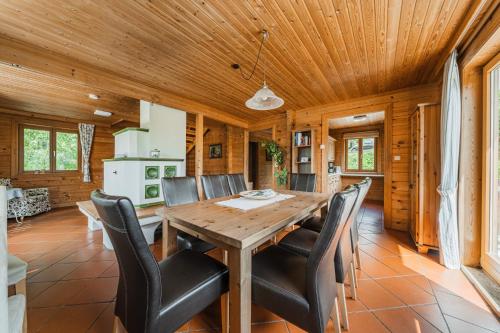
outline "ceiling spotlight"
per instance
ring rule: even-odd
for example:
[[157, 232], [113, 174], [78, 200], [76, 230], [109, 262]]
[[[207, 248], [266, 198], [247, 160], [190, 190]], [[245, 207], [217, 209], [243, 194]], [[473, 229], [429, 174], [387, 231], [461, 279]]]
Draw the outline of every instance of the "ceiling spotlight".
[[89, 93], [88, 96], [90, 99], [95, 100], [99, 100], [100, 96], [97, 95], [92, 93]]
[[357, 116], [353, 116], [353, 120], [356, 121], [361, 121], [366, 119], [367, 117], [367, 115], [355, 115]]
[[94, 112], [94, 116], [95, 115], [103, 117], [109, 117], [113, 114], [112, 113], [107, 111], [99, 110], [96, 109]]

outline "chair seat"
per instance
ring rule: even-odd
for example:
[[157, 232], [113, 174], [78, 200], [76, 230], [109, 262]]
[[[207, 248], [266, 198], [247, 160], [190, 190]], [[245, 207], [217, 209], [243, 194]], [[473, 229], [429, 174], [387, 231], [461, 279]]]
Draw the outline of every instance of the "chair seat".
[[14, 333], [20, 333], [22, 332], [24, 317], [25, 319], [26, 304], [26, 300], [24, 295], [19, 294], [8, 297], [8, 320], [9, 332]]
[[306, 257], [308, 257], [319, 235], [320, 234], [309, 229], [301, 228], [287, 234], [279, 243], [278, 245], [286, 250], [294, 252]]
[[324, 220], [319, 216], [312, 216], [312, 217], [306, 220], [301, 224], [302, 228], [305, 228], [320, 233], [323, 226]]
[[287, 318], [298, 326], [307, 327], [307, 320], [309, 312], [309, 304], [306, 297], [306, 272], [307, 258], [288, 251], [277, 246], [271, 246], [255, 255], [252, 260], [252, 299], [255, 304], [263, 306], [282, 317]]
[[[300, 228], [287, 234], [279, 243], [278, 245], [286, 250], [308, 257], [320, 233], [304, 228]], [[335, 262], [334, 260], [336, 281], [339, 283], [343, 283], [348, 272], [349, 266], [353, 260], [351, 240], [349, 232], [346, 236], [340, 238], [335, 254]]]
[[27, 268], [28, 264], [24, 261], [15, 256], [8, 254], [8, 277], [7, 281], [9, 286], [12, 285], [16, 284], [22, 280], [26, 278]]
[[178, 250], [192, 250], [198, 252], [205, 253], [217, 247], [213, 245], [198, 238], [188, 234], [184, 232], [179, 231], [177, 235], [177, 246]]
[[220, 295], [228, 291], [228, 286], [229, 276], [227, 267], [218, 261], [208, 256], [201, 253], [189, 250], [185, 250], [177, 253], [160, 262], [159, 262], [162, 290], [160, 317], [160, 322], [159, 327], [172, 328], [176, 329], [189, 320], [195, 315], [220, 298]]

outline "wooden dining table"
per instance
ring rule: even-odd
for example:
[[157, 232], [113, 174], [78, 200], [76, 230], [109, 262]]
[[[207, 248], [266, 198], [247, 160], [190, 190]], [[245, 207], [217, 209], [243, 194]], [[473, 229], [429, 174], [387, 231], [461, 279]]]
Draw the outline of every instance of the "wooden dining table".
[[291, 198], [251, 210], [243, 210], [221, 206], [214, 203], [238, 197], [225, 197], [183, 205], [159, 208], [155, 213], [163, 218], [163, 257], [165, 258], [176, 251], [176, 243], [177, 229], [213, 244], [227, 251], [228, 256], [226, 261], [229, 271], [229, 331], [237, 333], [251, 333], [251, 286], [252, 250], [273, 238], [277, 233], [307, 217], [319, 210], [322, 215], [326, 214], [327, 207], [332, 194], [328, 193], [314, 193], [290, 191], [279, 191], [279, 193], [295, 195]]

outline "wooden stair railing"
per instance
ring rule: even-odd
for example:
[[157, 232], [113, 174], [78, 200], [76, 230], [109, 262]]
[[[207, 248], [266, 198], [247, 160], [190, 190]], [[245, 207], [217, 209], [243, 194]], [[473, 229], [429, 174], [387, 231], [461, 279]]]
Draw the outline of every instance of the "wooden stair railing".
[[[186, 126], [186, 155], [194, 148], [196, 144], [195, 141], [196, 134], [196, 129], [195, 125], [189, 122], [188, 122]], [[209, 128], [205, 128], [204, 130], [203, 137], [207, 136], [206, 135], [210, 130]]]

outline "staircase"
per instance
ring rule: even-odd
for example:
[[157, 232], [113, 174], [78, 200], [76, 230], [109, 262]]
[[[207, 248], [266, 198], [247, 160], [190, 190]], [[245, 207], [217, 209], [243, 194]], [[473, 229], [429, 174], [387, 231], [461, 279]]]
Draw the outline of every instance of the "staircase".
[[[196, 137], [196, 126], [195, 121], [188, 119], [186, 123], [186, 156], [195, 147], [196, 143], [195, 139]], [[206, 127], [204, 130], [203, 136], [205, 136], [210, 130]]]

